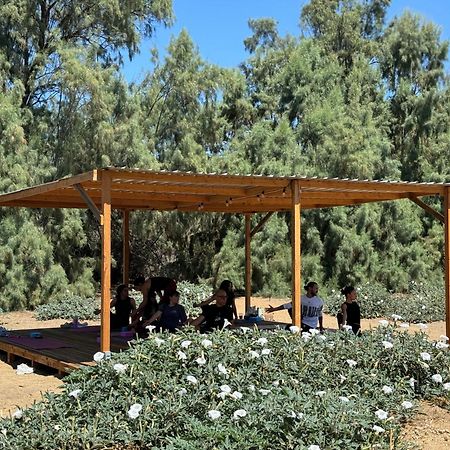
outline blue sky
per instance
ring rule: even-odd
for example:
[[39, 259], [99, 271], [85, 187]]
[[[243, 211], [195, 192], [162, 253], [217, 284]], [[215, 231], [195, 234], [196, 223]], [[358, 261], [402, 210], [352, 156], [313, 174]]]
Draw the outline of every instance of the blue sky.
[[[150, 53], [150, 47], [157, 47], [162, 57], [172, 36], [176, 36], [183, 28], [187, 30], [199, 49], [201, 55], [204, 60], [225, 67], [235, 67], [247, 57], [242, 41], [251, 34], [248, 25], [248, 18], [272, 17], [277, 21], [280, 35], [292, 34], [299, 35], [299, 19], [301, 7], [308, 1], [304, 0], [173, 0], [173, 7], [176, 18], [174, 25], [170, 28], [158, 27], [154, 37], [143, 42], [140, 53], [134, 57], [132, 62], [127, 61], [123, 69], [124, 74], [128, 81], [140, 81], [145, 73], [151, 70]], [[388, 20], [408, 9], [413, 12], [419, 13], [441, 27], [443, 39], [450, 39], [450, 5], [448, 0], [392, 0]]]

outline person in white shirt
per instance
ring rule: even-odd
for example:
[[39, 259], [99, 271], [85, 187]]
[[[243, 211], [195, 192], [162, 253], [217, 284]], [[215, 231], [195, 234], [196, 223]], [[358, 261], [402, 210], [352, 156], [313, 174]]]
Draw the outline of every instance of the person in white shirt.
[[[323, 308], [324, 304], [323, 300], [319, 297], [317, 295], [319, 288], [317, 282], [309, 281], [304, 287], [306, 291], [306, 294], [301, 296], [301, 328], [304, 333], [311, 329], [319, 327], [320, 332], [323, 332]], [[287, 309], [292, 319], [292, 301], [275, 307], [269, 305], [269, 308], [266, 308], [266, 312], [270, 313], [275, 311]]]

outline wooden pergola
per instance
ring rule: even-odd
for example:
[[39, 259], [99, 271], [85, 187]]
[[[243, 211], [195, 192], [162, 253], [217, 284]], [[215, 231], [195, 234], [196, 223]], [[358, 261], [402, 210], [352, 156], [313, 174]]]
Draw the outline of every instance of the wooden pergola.
[[[444, 236], [446, 327], [446, 334], [450, 336], [450, 183], [421, 183], [297, 177], [286, 177], [216, 174], [200, 174], [188, 172], [173, 172], [115, 168], [103, 168], [29, 188], [0, 195], [0, 207], [55, 208], [89, 208], [100, 223], [102, 244], [101, 297], [101, 331], [100, 350], [106, 352], [110, 351], [110, 318], [109, 313], [111, 281], [111, 210], [115, 209], [123, 211], [123, 283], [129, 282], [129, 211], [143, 210], [232, 213], [245, 215], [245, 245], [246, 267], [245, 276], [246, 308], [250, 305], [251, 287], [251, 265], [250, 244], [252, 236], [261, 229], [274, 212], [290, 212], [292, 219], [292, 288], [293, 324], [300, 326], [301, 264], [301, 251], [300, 226], [301, 210], [342, 206], [358, 205], [364, 203], [408, 199], [414, 202], [444, 224]], [[433, 209], [420, 198], [427, 196], [443, 196], [443, 214]], [[250, 216], [255, 213], [265, 213], [261, 221], [252, 229]]]

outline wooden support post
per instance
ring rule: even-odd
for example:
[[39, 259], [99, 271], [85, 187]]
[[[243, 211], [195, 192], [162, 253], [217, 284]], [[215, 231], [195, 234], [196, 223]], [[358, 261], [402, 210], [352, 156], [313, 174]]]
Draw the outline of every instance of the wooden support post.
[[300, 303], [301, 291], [301, 217], [300, 191], [298, 181], [294, 180], [291, 187], [292, 191], [292, 228], [291, 232], [292, 248], [292, 317], [293, 325], [300, 327], [301, 323], [301, 307]]
[[250, 307], [251, 295], [251, 249], [250, 245], [251, 243], [251, 214], [245, 214], [245, 308], [244, 315]]
[[102, 173], [102, 194], [101, 217], [102, 260], [101, 269], [101, 333], [100, 350], [103, 352], [110, 352], [110, 300], [111, 278], [111, 177], [107, 170]]
[[124, 209], [123, 214], [123, 223], [122, 227], [123, 243], [123, 284], [129, 285], [129, 241], [130, 237], [129, 230], [129, 211]]
[[444, 246], [445, 276], [444, 280], [445, 288], [445, 298], [446, 320], [446, 335], [450, 337], [450, 222], [450, 188], [446, 187], [444, 197], [443, 208], [445, 223], [444, 230]]

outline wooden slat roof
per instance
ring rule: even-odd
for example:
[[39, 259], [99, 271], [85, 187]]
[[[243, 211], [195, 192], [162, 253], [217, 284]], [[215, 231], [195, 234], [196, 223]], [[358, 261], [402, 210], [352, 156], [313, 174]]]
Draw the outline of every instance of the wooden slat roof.
[[291, 209], [291, 184], [297, 179], [300, 186], [302, 209], [307, 209], [360, 204], [364, 203], [434, 195], [444, 195], [444, 189], [450, 184], [357, 180], [321, 178], [262, 176], [247, 175], [207, 174], [173, 171], [175, 172], [116, 168], [104, 168], [13, 192], [0, 195], [0, 206], [40, 208], [88, 208], [75, 185], [81, 186], [96, 205], [100, 207], [102, 192], [102, 179], [107, 173], [111, 178], [111, 200], [113, 209], [201, 211], [238, 213], [253, 212], [287, 211]]

